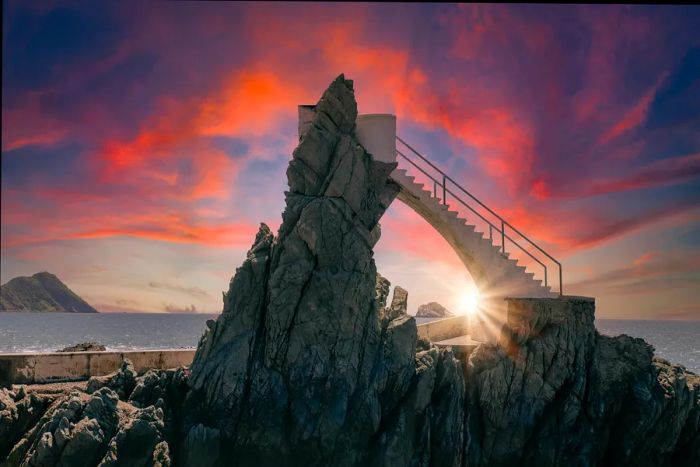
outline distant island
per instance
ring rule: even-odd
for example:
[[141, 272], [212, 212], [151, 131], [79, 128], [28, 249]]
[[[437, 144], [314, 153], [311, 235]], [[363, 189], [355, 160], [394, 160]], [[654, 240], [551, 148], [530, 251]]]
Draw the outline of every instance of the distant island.
[[56, 276], [47, 272], [40, 272], [30, 277], [25, 276], [13, 278], [5, 284], [0, 287], [0, 311], [25, 312], [59, 312], [82, 313], [95, 313], [99, 312], [71, 290]]
[[419, 318], [440, 318], [451, 317], [455, 315], [440, 304], [436, 302], [430, 302], [419, 307], [415, 316]]

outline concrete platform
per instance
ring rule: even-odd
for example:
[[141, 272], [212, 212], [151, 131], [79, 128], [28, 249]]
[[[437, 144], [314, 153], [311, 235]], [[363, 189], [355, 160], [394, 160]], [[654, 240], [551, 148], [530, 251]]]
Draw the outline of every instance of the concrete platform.
[[466, 335], [464, 336], [460, 336], [436, 342], [434, 342], [435, 345], [444, 347], [448, 346], [457, 347], [467, 347], [474, 348], [479, 345], [483, 343], [483, 342], [472, 339], [470, 335]]
[[467, 316], [462, 315], [452, 317], [434, 320], [426, 323], [417, 324], [417, 331], [418, 337], [434, 342], [467, 334], [469, 325]]

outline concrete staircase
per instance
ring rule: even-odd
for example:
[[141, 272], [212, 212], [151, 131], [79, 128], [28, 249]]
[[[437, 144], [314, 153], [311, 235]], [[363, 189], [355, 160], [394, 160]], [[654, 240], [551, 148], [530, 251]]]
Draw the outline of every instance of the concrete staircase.
[[[478, 316], [469, 327], [468, 334], [480, 341], [496, 341], [506, 317], [506, 298], [553, 298], [561, 295], [561, 264], [454, 181], [431, 162], [397, 136], [396, 141], [414, 154], [410, 157], [397, 148], [399, 166], [390, 176], [402, 188], [397, 198], [420, 215], [445, 238], [470, 273], [480, 293], [480, 308]], [[552, 265], [559, 268], [559, 293], [553, 292], [548, 283], [548, 271], [552, 270]], [[454, 346], [455, 338], [474, 343], [462, 333], [451, 336], [442, 336], [442, 344]], [[530, 265], [541, 266], [538, 277], [518, 262], [518, 257], [531, 260]], [[432, 185], [428, 188], [413, 175], [417, 175]], [[508, 252], [503, 245], [507, 243], [513, 245]], [[482, 216], [476, 208], [486, 210]], [[460, 208], [468, 214], [457, 212]], [[489, 233], [478, 231], [485, 228]], [[455, 329], [466, 329], [457, 325]], [[489, 221], [485, 216], [492, 216]]]
[[549, 287], [545, 287], [540, 279], [534, 279], [534, 272], [529, 272], [507, 253], [503, 253], [501, 247], [493, 244], [492, 240], [487, 238], [457, 212], [452, 210], [439, 199], [433, 196], [433, 192], [425, 189], [424, 185], [416, 182], [414, 177], [407, 174], [406, 169], [396, 169], [390, 176], [401, 188], [398, 199], [410, 207], [420, 215], [440, 233], [451, 246], [470, 272], [483, 297], [535, 297], [539, 298], [556, 296]]

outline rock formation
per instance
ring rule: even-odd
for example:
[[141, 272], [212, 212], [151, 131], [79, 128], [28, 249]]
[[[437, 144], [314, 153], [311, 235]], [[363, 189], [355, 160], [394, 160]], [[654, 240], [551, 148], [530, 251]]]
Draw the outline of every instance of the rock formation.
[[100, 343], [94, 342], [86, 342], [82, 343], [79, 343], [75, 345], [71, 346], [64, 347], [63, 349], [57, 350], [57, 352], [77, 352], [100, 351], [105, 351], [106, 347]]
[[322, 466], [343, 466], [670, 465], [700, 465], [700, 377], [652, 356], [654, 350], [640, 339], [601, 337], [594, 329], [594, 301], [575, 297], [509, 300], [508, 321], [497, 344], [481, 344], [465, 360], [457, 360], [451, 351], [417, 339], [415, 319], [406, 314], [407, 291], [397, 286], [389, 303], [390, 282], [377, 273], [371, 250], [379, 238], [379, 219], [397, 192], [388, 176], [394, 165], [375, 161], [357, 142], [353, 134], [356, 111], [352, 82], [340, 75], [325, 92], [289, 166], [287, 204], [277, 237], [262, 224], [245, 261], [231, 279], [220, 318], [208, 322], [189, 374], [183, 369], [150, 372], [137, 377], [128, 364], [111, 376], [90, 380], [88, 393], [53, 394], [1, 390], [0, 395], [0, 456], [4, 466], [37, 465]]
[[126, 400], [130, 395], [136, 385], [137, 372], [134, 369], [132, 362], [128, 359], [124, 359], [120, 368], [115, 372], [111, 374], [103, 376], [94, 376], [89, 379], [86, 390], [90, 394], [104, 387], [109, 388], [117, 393], [122, 400]]
[[508, 324], [504, 328], [498, 345], [482, 345], [472, 354], [466, 367], [468, 432], [470, 441], [465, 448], [468, 465], [697, 465], [700, 460], [700, 434], [698, 420], [700, 413], [700, 377], [662, 360], [653, 358], [653, 349], [642, 340], [623, 336], [612, 338], [599, 335], [594, 328], [594, 304], [592, 300], [566, 297], [562, 299], [512, 299], [509, 304]]
[[0, 311], [43, 312], [64, 312], [87, 313], [97, 313], [97, 311], [71, 290], [53, 274], [46, 272], [39, 272], [30, 277], [15, 277], [0, 287]]
[[[294, 153], [287, 172], [289, 187], [282, 224], [276, 239], [263, 224], [243, 266], [238, 269], [224, 298], [224, 312], [202, 338], [191, 369], [182, 458], [186, 466], [198, 463], [193, 453], [209, 453], [208, 465], [235, 458], [243, 465], [273, 465], [285, 456], [302, 465], [325, 464], [354, 465], [372, 463], [379, 465], [410, 458], [418, 451], [424, 453], [439, 431], [461, 439], [461, 424], [436, 426], [432, 404], [460, 404], [462, 378], [451, 352], [434, 350], [416, 356], [416, 331], [414, 319], [406, 314], [406, 292], [396, 287], [392, 304], [385, 310], [386, 282], [378, 279], [371, 249], [380, 237], [378, 221], [399, 190], [387, 177], [396, 165], [373, 160], [353, 135], [357, 112], [352, 83], [341, 76], [332, 83], [315, 108], [316, 115]], [[437, 375], [452, 371], [456, 375], [455, 386], [438, 392]], [[396, 438], [416, 439], [409, 449]]]
[[430, 302], [419, 307], [415, 316], [419, 318], [436, 318], [451, 317], [455, 315], [440, 304], [436, 302]]
[[97, 384], [98, 379], [91, 379], [85, 392], [75, 390], [65, 393], [39, 390], [28, 394], [22, 386], [15, 392], [0, 388], [0, 467], [25, 465], [32, 466], [98, 466], [102, 467], [127, 466], [144, 466], [163, 467], [171, 465], [170, 444], [176, 444], [180, 421], [175, 409], [180, 408], [187, 389], [184, 370], [152, 370], [140, 377], [136, 377], [130, 362], [116, 372], [105, 377]]

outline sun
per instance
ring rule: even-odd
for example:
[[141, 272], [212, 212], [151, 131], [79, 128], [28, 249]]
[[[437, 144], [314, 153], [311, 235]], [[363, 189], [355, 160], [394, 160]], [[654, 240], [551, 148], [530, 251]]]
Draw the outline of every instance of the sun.
[[479, 295], [476, 290], [472, 290], [464, 293], [460, 296], [459, 307], [460, 313], [470, 315], [476, 314], [478, 312], [479, 304]]

